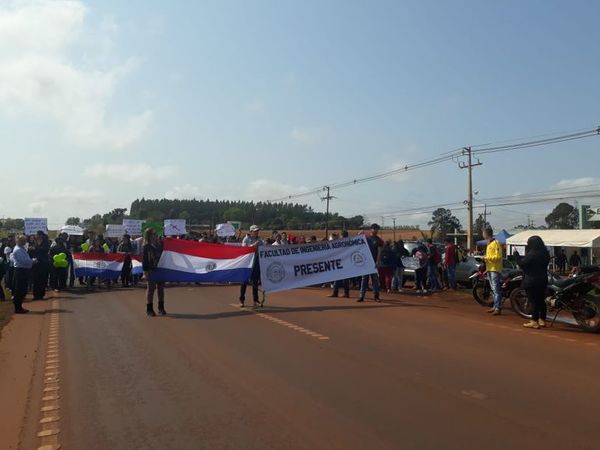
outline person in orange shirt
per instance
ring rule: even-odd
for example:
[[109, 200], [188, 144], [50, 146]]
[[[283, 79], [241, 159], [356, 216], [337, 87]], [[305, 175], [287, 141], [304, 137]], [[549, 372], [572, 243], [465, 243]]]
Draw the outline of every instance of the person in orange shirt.
[[488, 312], [494, 315], [500, 315], [501, 313], [503, 300], [501, 290], [501, 272], [502, 268], [503, 254], [501, 246], [494, 238], [492, 228], [489, 227], [484, 230], [483, 234], [485, 239], [488, 243], [486, 249], [486, 253], [484, 259], [486, 265], [486, 269], [492, 292], [494, 302], [493, 306]]

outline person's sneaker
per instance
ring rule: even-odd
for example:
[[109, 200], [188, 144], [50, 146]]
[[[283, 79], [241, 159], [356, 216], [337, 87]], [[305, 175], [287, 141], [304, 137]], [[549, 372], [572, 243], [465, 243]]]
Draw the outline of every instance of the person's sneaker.
[[499, 309], [495, 309], [491, 314], [491, 315], [496, 316], [501, 315], [501, 310]]
[[159, 303], [158, 310], [158, 314], [162, 316], [168, 315], [164, 307], [164, 304]]
[[29, 310], [24, 308], [21, 308], [17, 310], [16, 309], [15, 314], [26, 314], [30, 311]]
[[379, 294], [375, 294], [374, 297], [374, 301], [377, 302], [381, 302], [381, 300]]
[[338, 294], [331, 294], [326, 297], [330, 298], [338, 298]]
[[364, 302], [364, 298], [360, 297], [357, 301], [358, 302]]
[[523, 327], [528, 328], [539, 329], [540, 327], [540, 326], [537, 321], [534, 321], [532, 320], [523, 324]]
[[260, 302], [256, 301], [254, 301], [253, 304], [254, 308], [259, 308], [261, 306]]
[[546, 327], [546, 323], [545, 320], [541, 319], [539, 319], [538, 322], [539, 327]]
[[346, 298], [350, 298], [350, 294], [344, 294], [343, 297]]
[[417, 289], [416, 292], [416, 294], [420, 294], [423, 292], [419, 289]]
[[487, 312], [488, 313], [493, 313], [497, 310], [496, 309], [492, 307], [493, 308], [488, 309]]
[[422, 292], [422, 294], [428, 294], [428, 290], [426, 289], [425, 288]]
[[153, 305], [151, 304], [147, 304], [147, 308], [146, 312], [147, 316], [151, 317], [155, 317], [156, 315], [155, 310], [154, 312]]
[[245, 298], [239, 298], [240, 306], [240, 307], [244, 307], [245, 305]]

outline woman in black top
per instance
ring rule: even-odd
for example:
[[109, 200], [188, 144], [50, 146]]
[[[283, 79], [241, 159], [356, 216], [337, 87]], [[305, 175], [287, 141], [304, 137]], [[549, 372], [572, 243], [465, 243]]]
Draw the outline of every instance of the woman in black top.
[[146, 294], [147, 306], [147, 315], [152, 317], [156, 315], [153, 309], [153, 299], [155, 290], [157, 291], [158, 301], [158, 311], [160, 315], [166, 315], [164, 304], [164, 282], [155, 282], [152, 278], [152, 272], [157, 268], [162, 251], [162, 246], [154, 229], [148, 228], [145, 233], [143, 249], [143, 267], [144, 275], [147, 281], [147, 290]]
[[533, 307], [532, 320], [524, 324], [525, 327], [537, 329], [541, 327], [545, 327], [545, 323], [547, 311], [545, 300], [548, 277], [547, 267], [550, 260], [550, 256], [542, 239], [538, 236], [532, 236], [527, 240], [526, 255], [518, 260], [518, 264], [523, 270], [524, 274], [522, 287], [525, 289], [530, 303]]

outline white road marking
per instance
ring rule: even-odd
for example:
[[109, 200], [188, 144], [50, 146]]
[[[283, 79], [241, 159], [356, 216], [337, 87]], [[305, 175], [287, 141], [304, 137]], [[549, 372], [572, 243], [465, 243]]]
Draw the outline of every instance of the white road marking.
[[329, 340], [330, 338], [319, 333], [302, 327], [292, 323], [272, 316], [266, 313], [256, 311], [251, 309], [245, 308], [240, 308], [240, 306], [236, 304], [231, 304], [229, 305], [237, 309], [242, 309], [251, 312], [257, 316], [275, 323], [285, 326], [285, 327], [309, 336], [316, 338], [320, 340]]

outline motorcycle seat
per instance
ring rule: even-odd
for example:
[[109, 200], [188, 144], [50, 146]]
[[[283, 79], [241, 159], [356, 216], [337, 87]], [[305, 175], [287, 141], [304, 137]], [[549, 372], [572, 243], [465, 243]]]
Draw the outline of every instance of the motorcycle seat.
[[575, 278], [567, 278], [555, 282], [554, 284], [555, 286], [560, 288], [563, 289], [577, 282], [577, 279]]

